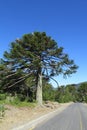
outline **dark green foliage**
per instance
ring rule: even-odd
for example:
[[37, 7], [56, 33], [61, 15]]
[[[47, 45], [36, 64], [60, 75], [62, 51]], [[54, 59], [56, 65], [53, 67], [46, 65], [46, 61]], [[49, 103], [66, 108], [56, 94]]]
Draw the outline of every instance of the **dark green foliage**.
[[46, 83], [44, 84], [43, 85], [43, 100], [45, 101], [50, 100], [51, 101], [55, 101], [55, 93], [56, 91], [51, 84]]
[[[34, 92], [34, 96], [36, 91], [36, 97], [38, 102], [41, 97], [38, 96], [42, 93], [38, 93], [38, 88], [42, 87], [42, 77], [50, 79], [51, 78], [54, 76], [61, 74], [62, 74], [65, 76], [69, 75], [76, 72], [77, 68], [78, 68], [75, 64], [73, 60], [70, 60], [68, 55], [63, 52], [63, 48], [58, 46], [57, 42], [49, 36], [47, 36], [45, 32], [35, 32], [33, 33], [23, 35], [23, 37], [19, 39], [17, 39], [13, 42], [11, 44], [10, 50], [4, 52], [4, 59], [5, 60], [1, 59], [0, 64], [0, 87], [3, 92], [6, 92], [14, 94], [12, 95], [19, 94], [23, 95], [22, 94], [26, 95], [27, 98], [32, 97], [31, 95], [31, 88], [33, 88]], [[32, 101], [33, 99], [31, 98], [31, 99]], [[35, 95], [34, 97], [33, 98], [35, 98]]]
[[85, 83], [81, 83], [79, 88], [78, 89], [78, 101], [83, 102], [87, 102], [87, 82], [83, 82]]
[[0, 93], [0, 100], [5, 100], [6, 98], [6, 94]]
[[71, 97], [71, 101], [76, 102], [77, 100], [77, 92], [76, 85], [74, 84], [70, 84], [72, 85], [68, 85], [67, 84], [66, 89], [68, 89], [69, 94], [70, 92]]
[[60, 87], [59, 86], [56, 92], [55, 99], [57, 102], [65, 102], [63, 100], [65, 91], [65, 87], [63, 86]]
[[65, 102], [72, 102], [70, 101], [75, 102], [76, 102], [77, 98], [77, 91], [75, 87], [76, 86], [70, 85], [66, 85], [68, 86], [63, 86], [59, 87], [57, 91], [56, 92], [56, 96], [55, 97], [56, 101], [64, 103]]
[[[56, 75], [60, 75], [58, 74], [63, 73], [65, 75], [71, 74], [76, 71], [77, 67], [74, 63], [74, 61], [69, 59], [68, 55], [64, 53], [63, 54], [63, 49], [62, 47], [58, 47], [57, 43], [50, 37], [46, 36], [46, 34], [45, 32], [39, 33], [41, 32], [35, 32], [32, 34], [25, 34], [21, 39], [17, 39], [16, 41], [11, 43], [11, 47], [10, 52], [7, 52], [7, 50], [4, 54], [5, 60], [6, 58], [5, 62], [8, 66], [8, 68], [12, 70], [17, 72], [19, 71], [29, 73], [33, 71], [35, 73], [37, 72], [40, 67], [41, 69], [43, 74], [49, 75], [47, 76]], [[49, 69], [49, 71], [47, 74], [47, 70]], [[63, 67], [64, 65], [64, 69]]]
[[87, 102], [87, 82], [83, 82], [85, 83], [80, 83], [78, 87], [76, 86], [78, 85], [73, 84], [65, 86], [62, 86], [57, 89], [55, 97], [55, 100], [59, 102], [71, 102], [69, 101], [78, 102]]

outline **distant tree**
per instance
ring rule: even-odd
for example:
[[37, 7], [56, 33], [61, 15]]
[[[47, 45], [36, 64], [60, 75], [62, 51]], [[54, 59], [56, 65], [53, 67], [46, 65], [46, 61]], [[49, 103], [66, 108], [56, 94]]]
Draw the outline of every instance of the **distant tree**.
[[55, 101], [57, 101], [61, 103], [65, 102], [64, 101], [65, 90], [65, 86], [61, 85], [63, 86], [58, 87], [56, 91], [55, 97]]
[[34, 81], [36, 84], [36, 99], [39, 105], [42, 105], [42, 78], [44, 77], [48, 78], [52, 78], [57, 75], [62, 74], [65, 76], [75, 73], [78, 67], [75, 65], [74, 61], [69, 59], [68, 55], [63, 52], [63, 48], [58, 46], [57, 42], [53, 39], [51, 37], [47, 36], [45, 32], [36, 32], [32, 33], [23, 35], [23, 37], [19, 39], [17, 39], [13, 42], [11, 43], [11, 47], [9, 51], [5, 51], [4, 55], [4, 59], [5, 58], [3, 62], [6, 67], [5, 69], [8, 68], [8, 75], [5, 76], [17, 75], [19, 71], [20, 76], [21, 77], [16, 80], [14, 80], [15, 82], [12, 81], [12, 85], [9, 86], [9, 83], [7, 83], [7, 86], [10, 88], [20, 82], [21, 82], [26, 79], [30, 76], [33, 75], [35, 76]]
[[69, 87], [65, 87], [65, 93], [64, 98], [64, 102], [68, 102], [73, 101], [73, 96], [71, 92], [68, 90], [70, 90]]
[[43, 97], [44, 102], [45, 101], [50, 100], [51, 101], [55, 101], [55, 93], [56, 91], [51, 84], [44, 82], [43, 85], [43, 90], [42, 88], [43, 91], [42, 93]]
[[76, 85], [74, 84], [69, 84], [71, 85], [66, 85], [66, 87], [68, 90], [71, 96], [71, 101], [72, 101], [76, 102], [77, 100], [77, 92]]
[[61, 102], [70, 102], [71, 101], [76, 102], [77, 100], [77, 91], [74, 85], [67, 85], [65, 86], [61, 86], [57, 89], [56, 94], [56, 98], [55, 96], [56, 100], [56, 101]]
[[78, 101], [83, 102], [87, 102], [87, 82], [83, 82], [85, 83], [81, 83], [79, 88], [78, 89]]

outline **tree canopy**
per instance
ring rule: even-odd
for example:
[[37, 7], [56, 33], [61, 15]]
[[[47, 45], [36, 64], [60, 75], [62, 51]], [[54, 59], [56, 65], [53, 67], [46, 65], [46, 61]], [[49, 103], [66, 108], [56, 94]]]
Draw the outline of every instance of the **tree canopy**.
[[[18, 84], [32, 76], [33, 77], [32, 82], [36, 83], [33, 85], [36, 86], [36, 99], [39, 104], [42, 104], [42, 79], [44, 78], [48, 80], [52, 77], [57, 75], [62, 74], [65, 76], [75, 73], [78, 67], [77, 66], [74, 62], [74, 60], [69, 59], [69, 55], [63, 52], [63, 47], [59, 47], [58, 43], [53, 39], [49, 36], [47, 36], [45, 32], [33, 32], [35, 33], [31, 33], [23, 35], [22, 38], [17, 39], [13, 42], [11, 44], [10, 50], [4, 52], [4, 59], [1, 59], [0, 72], [1, 77], [4, 79], [1, 81], [4, 87], [10, 88]], [[9, 83], [7, 83], [9, 81], [5, 79], [9, 79], [10, 80]], [[4, 85], [2, 81], [5, 81], [6, 83], [4, 83]]]

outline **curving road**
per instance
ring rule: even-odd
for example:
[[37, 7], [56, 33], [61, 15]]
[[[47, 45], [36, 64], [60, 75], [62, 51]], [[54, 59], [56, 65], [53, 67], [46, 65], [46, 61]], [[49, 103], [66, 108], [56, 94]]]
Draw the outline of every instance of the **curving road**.
[[87, 106], [86, 106], [81, 103], [75, 103], [71, 105], [62, 112], [61, 113], [46, 121], [45, 121], [34, 128], [34, 130], [87, 130]]

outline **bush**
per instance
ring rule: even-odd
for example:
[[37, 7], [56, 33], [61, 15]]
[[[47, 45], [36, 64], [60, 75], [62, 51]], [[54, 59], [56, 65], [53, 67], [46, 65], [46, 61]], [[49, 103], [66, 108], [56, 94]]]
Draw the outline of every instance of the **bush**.
[[4, 105], [0, 105], [0, 118], [4, 117], [5, 113], [5, 109]]
[[0, 100], [5, 100], [6, 98], [6, 94], [0, 94]]

